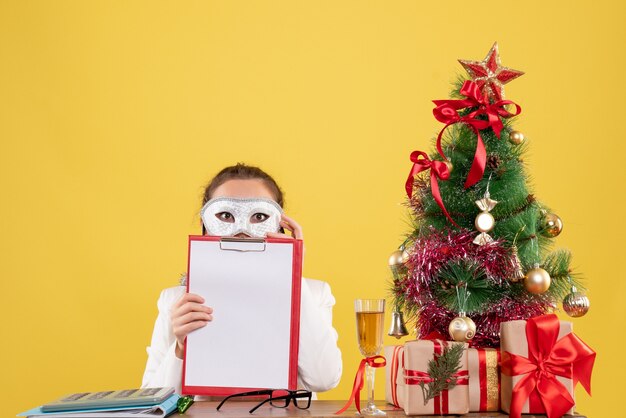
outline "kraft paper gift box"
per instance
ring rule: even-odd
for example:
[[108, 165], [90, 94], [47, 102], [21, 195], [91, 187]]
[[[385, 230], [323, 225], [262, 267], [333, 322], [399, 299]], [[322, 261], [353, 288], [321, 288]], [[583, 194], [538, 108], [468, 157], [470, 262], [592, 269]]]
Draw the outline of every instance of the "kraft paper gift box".
[[404, 349], [404, 345], [398, 345], [394, 346], [384, 346], [384, 354], [387, 361], [385, 368], [386, 385], [385, 398], [387, 402], [397, 407], [402, 408], [404, 395], [403, 391], [398, 391], [398, 379], [403, 378], [403, 371], [401, 367]]
[[498, 411], [500, 408], [500, 371], [499, 367], [500, 353], [499, 349], [495, 348], [468, 348], [469, 394], [470, 412]]
[[522, 413], [545, 413], [550, 418], [574, 413], [574, 387], [579, 381], [590, 394], [591, 374], [596, 353], [572, 332], [572, 323], [558, 320], [557, 315], [549, 314], [525, 320], [508, 321], [501, 324], [500, 332], [501, 340], [501, 408], [513, 417], [520, 417]]
[[464, 414], [469, 412], [468, 372], [467, 365], [467, 349], [463, 350], [460, 362], [460, 368], [456, 375], [457, 383], [452, 389], [444, 390], [434, 398], [424, 404], [424, 393], [420, 385], [422, 381], [426, 386], [431, 378], [428, 374], [428, 365], [436, 353], [441, 355], [444, 345], [450, 347], [455, 344], [461, 344], [467, 348], [467, 344], [435, 340], [418, 340], [407, 342], [404, 347], [404, 355], [403, 376], [398, 382], [398, 392], [404, 392], [403, 409], [407, 415]]

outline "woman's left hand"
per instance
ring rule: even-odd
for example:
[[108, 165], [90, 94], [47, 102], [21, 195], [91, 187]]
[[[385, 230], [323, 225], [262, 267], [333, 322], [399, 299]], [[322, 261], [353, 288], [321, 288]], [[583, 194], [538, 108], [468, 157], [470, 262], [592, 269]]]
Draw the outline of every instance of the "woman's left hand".
[[267, 233], [267, 237], [274, 238], [289, 238], [303, 240], [303, 234], [301, 226], [293, 219], [284, 214], [281, 216], [280, 226], [291, 233], [291, 236], [280, 232], [272, 233], [271, 232]]

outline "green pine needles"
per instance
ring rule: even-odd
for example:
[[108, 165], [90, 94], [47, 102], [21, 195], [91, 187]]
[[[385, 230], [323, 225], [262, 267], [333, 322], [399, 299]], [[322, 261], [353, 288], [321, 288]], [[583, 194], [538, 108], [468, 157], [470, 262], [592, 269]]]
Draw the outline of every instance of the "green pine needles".
[[434, 358], [428, 362], [428, 374], [432, 381], [426, 384], [423, 382], [419, 382], [423, 395], [425, 405], [432, 399], [439, 395], [444, 390], [451, 390], [456, 386], [457, 382], [456, 373], [460, 370], [461, 366], [460, 362], [463, 352], [465, 349], [464, 344], [453, 344], [450, 346], [444, 345], [442, 354], [434, 354]]
[[[434, 289], [435, 297], [449, 310], [455, 312], [464, 312], [470, 314], [476, 312], [481, 312], [483, 307], [491, 301], [498, 299], [502, 293], [497, 287], [487, 281], [485, 270], [477, 263], [471, 260], [465, 259], [459, 259], [447, 265], [440, 270], [438, 285]], [[458, 289], [462, 289], [461, 292], [465, 293], [465, 298], [458, 298]], [[464, 302], [464, 307], [460, 305]]]

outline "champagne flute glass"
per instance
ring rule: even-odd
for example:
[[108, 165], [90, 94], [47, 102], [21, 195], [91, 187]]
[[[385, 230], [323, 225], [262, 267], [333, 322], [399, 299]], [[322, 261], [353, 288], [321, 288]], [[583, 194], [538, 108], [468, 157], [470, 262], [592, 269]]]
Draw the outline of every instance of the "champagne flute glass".
[[[385, 299], [357, 299], [355, 302], [355, 307], [357, 326], [357, 337], [360, 351], [363, 356], [368, 357], [372, 357], [378, 354], [382, 348], [383, 344], [384, 311], [385, 303]], [[362, 415], [375, 416], [385, 416], [386, 413], [377, 408], [374, 403], [374, 385], [375, 369], [368, 364], [366, 364], [367, 405], [366, 408], [361, 410]]]

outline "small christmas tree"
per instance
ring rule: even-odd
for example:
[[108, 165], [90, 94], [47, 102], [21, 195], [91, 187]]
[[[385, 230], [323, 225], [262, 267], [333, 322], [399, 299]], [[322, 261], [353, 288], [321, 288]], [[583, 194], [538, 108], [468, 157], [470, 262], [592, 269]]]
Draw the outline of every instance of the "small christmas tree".
[[411, 154], [413, 166], [406, 184], [409, 205], [414, 223], [412, 231], [390, 259], [393, 274], [393, 294], [397, 310], [406, 312], [409, 320], [415, 321], [420, 337], [436, 331], [459, 341], [471, 341], [475, 346], [499, 346], [499, 326], [502, 321], [525, 319], [553, 311], [563, 300], [565, 311], [574, 316], [584, 315], [588, 308], [589, 300], [575, 289], [581, 287], [578, 278], [570, 269], [571, 254], [564, 250], [549, 252], [551, 240], [561, 232], [563, 226], [559, 217], [533, 195], [529, 187], [523, 159], [527, 144], [522, 133], [512, 129], [512, 119], [521, 112], [520, 106], [504, 98], [503, 85], [524, 73], [501, 66], [496, 43], [483, 61], [460, 61], [471, 79], [458, 79], [450, 100], [435, 100], [435, 118], [445, 124], [435, 143], [435, 150], [429, 155], [418, 150]]

